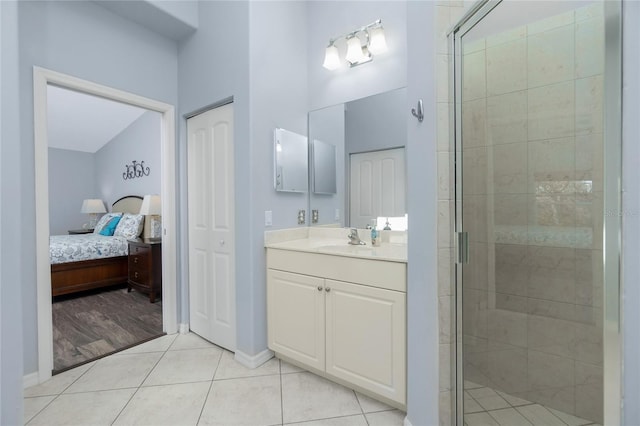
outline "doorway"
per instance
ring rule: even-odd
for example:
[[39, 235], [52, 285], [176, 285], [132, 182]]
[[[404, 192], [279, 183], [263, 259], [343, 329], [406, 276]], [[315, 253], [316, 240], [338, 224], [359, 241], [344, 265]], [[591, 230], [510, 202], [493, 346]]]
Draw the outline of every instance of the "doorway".
[[49, 247], [49, 211], [47, 109], [47, 86], [52, 85], [116, 101], [161, 113], [161, 172], [162, 222], [162, 265], [163, 287], [162, 297], [163, 331], [169, 334], [177, 332], [176, 258], [175, 213], [175, 115], [173, 106], [160, 102], [46, 69], [34, 67], [34, 126], [35, 160], [36, 214], [36, 241], [38, 336], [38, 367], [37, 382], [40, 383], [50, 378], [53, 367], [51, 284], [51, 273]]
[[235, 232], [234, 215], [235, 200], [234, 193], [234, 137], [233, 133], [234, 113], [233, 103], [228, 103], [193, 116], [187, 119], [188, 145], [188, 167], [189, 273], [190, 327], [193, 332], [210, 341], [233, 352], [236, 348]]
[[620, 226], [604, 217], [605, 206], [618, 202], [619, 167], [604, 167], [619, 161], [620, 140], [608, 134], [607, 117], [620, 113], [618, 106], [608, 110], [609, 100], [621, 95], [607, 82], [620, 74], [620, 63], [607, 52], [619, 50], [619, 41], [610, 38], [615, 32], [604, 28], [619, 21], [619, 2], [539, 2], [485, 1], [455, 27], [451, 44], [454, 58], [456, 215], [458, 254], [456, 269], [456, 392], [457, 424], [527, 425], [532, 424], [619, 424], [620, 390], [618, 276]]
[[[47, 91], [48, 114], [49, 220], [52, 273], [54, 374], [162, 335], [162, 301], [155, 300], [150, 304], [150, 297], [141, 291], [127, 292], [127, 282], [136, 272], [128, 273], [129, 239], [148, 238], [151, 228], [150, 217], [139, 214], [145, 196], [160, 193], [161, 187], [161, 115], [156, 112], [48, 84]], [[144, 257], [133, 265], [139, 266], [141, 281], [161, 288], [161, 274], [148, 274], [151, 263]], [[131, 163], [132, 159], [145, 167], [144, 173], [123, 179], [123, 165]], [[134, 235], [120, 218], [137, 220], [139, 235]], [[107, 219], [123, 224], [119, 227], [101, 227]], [[161, 246], [159, 241], [154, 247], [160, 254]], [[105, 212], [104, 219], [96, 220], [103, 214], [87, 212]], [[161, 259], [155, 259], [158, 266]]]

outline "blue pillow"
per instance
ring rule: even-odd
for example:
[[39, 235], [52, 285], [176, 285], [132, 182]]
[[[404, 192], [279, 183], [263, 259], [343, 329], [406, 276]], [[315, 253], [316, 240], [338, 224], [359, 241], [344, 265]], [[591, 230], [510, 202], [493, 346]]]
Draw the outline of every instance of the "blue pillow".
[[121, 216], [117, 216], [117, 217], [112, 218], [103, 228], [99, 233], [100, 235], [107, 236], [113, 236], [113, 235], [118, 224], [121, 218]]

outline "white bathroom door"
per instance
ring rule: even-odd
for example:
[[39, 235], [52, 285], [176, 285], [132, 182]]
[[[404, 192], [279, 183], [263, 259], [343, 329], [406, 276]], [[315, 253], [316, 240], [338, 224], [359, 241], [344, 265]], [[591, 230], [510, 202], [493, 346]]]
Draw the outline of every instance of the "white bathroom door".
[[405, 158], [405, 148], [400, 148], [355, 154], [350, 154], [350, 227], [364, 228], [371, 223], [372, 219], [379, 217], [393, 217], [404, 216], [406, 211]]
[[188, 140], [188, 198], [190, 330], [217, 345], [232, 351], [236, 349], [234, 229], [234, 166], [233, 103], [210, 110], [187, 120]]

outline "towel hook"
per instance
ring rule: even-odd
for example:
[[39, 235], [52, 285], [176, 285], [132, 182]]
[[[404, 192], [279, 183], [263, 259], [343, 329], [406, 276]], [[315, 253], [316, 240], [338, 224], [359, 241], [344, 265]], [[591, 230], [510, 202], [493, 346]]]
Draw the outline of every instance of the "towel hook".
[[413, 116], [417, 118], [420, 123], [424, 120], [423, 101], [422, 99], [419, 99], [417, 105], [417, 110], [416, 112], [416, 108], [412, 108], [411, 112]]

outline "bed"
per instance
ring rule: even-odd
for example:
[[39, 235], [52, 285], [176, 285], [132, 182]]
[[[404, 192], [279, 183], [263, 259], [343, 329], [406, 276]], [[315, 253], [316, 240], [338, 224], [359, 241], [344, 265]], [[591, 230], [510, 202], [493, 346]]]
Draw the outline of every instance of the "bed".
[[[82, 291], [112, 286], [118, 284], [126, 284], [128, 277], [128, 250], [127, 237], [109, 237], [91, 234], [85, 235], [50, 236], [50, 251], [51, 273], [52, 296], [66, 295]], [[126, 196], [113, 203], [111, 212], [138, 214], [142, 201], [142, 197], [136, 196]]]

